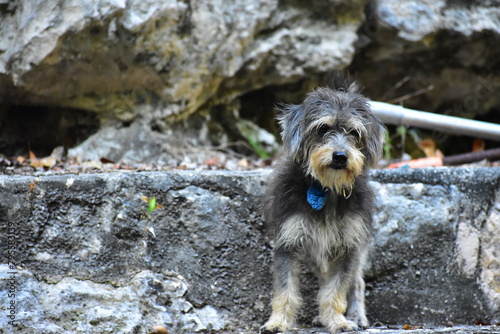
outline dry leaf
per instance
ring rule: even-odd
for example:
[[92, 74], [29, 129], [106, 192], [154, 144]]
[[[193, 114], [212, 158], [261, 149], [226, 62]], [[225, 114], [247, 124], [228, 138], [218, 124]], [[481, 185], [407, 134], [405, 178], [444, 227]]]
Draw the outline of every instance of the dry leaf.
[[418, 144], [419, 148], [423, 151], [426, 156], [427, 157], [431, 157], [435, 156], [436, 145], [434, 141], [430, 139], [422, 139]]
[[104, 157], [101, 157], [100, 160], [101, 163], [106, 163], [115, 164], [115, 162], [111, 160]]
[[204, 162], [205, 165], [212, 166], [219, 166], [220, 164], [220, 160], [217, 158], [211, 158], [213, 159], [209, 159]]
[[54, 157], [46, 157], [39, 160], [42, 162], [43, 167], [47, 167], [50, 168], [54, 166], [57, 162], [57, 159]]
[[39, 181], [37, 180], [33, 181], [29, 186], [29, 191], [32, 192], [35, 188], [37, 184]]
[[168, 331], [164, 326], [158, 325], [154, 326], [153, 327], [153, 332], [149, 333], [150, 334], [168, 334]]
[[176, 169], [182, 170], [186, 170], [188, 169], [186, 165], [180, 165], [176, 167], [173, 168]]
[[37, 159], [31, 159], [30, 157], [30, 165], [35, 168], [41, 168], [45, 167], [50, 168], [54, 166], [57, 162], [56, 158], [52, 157], [45, 157], [47, 158]]
[[250, 167], [250, 161], [248, 159], [244, 158], [239, 160], [237, 165], [240, 167], [244, 168], [246, 169]]
[[81, 163], [81, 166], [85, 168], [86, 169], [102, 169], [102, 163], [99, 161], [92, 160], [90, 161], [86, 161]]

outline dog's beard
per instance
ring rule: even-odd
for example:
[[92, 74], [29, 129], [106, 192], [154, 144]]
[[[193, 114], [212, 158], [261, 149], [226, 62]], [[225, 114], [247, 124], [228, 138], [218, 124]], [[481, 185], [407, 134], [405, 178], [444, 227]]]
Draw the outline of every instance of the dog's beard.
[[347, 163], [345, 169], [335, 169], [331, 168], [333, 152], [337, 150], [328, 146], [320, 146], [312, 151], [309, 157], [307, 168], [308, 174], [318, 181], [323, 187], [328, 188], [338, 194], [343, 194], [346, 190], [350, 191], [354, 184], [355, 179], [363, 172], [364, 156], [359, 150], [347, 150]]

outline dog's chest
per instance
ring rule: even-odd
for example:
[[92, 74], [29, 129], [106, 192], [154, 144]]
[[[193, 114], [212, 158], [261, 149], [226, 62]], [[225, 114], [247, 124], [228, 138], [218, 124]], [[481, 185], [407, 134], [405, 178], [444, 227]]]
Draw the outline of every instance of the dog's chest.
[[310, 224], [309, 231], [305, 231], [306, 235], [308, 235], [308, 241], [304, 248], [304, 252], [306, 256], [314, 261], [315, 265], [319, 268], [321, 272], [326, 272], [330, 263], [337, 257], [342, 254], [350, 242], [346, 238], [346, 234], [343, 228], [344, 222], [340, 221], [330, 221], [315, 222], [315, 224]]
[[289, 218], [283, 225], [278, 242], [289, 247], [294, 248], [301, 253], [304, 257], [309, 258], [320, 271], [326, 272], [331, 262], [347, 250], [353, 248], [366, 238], [367, 233], [364, 222], [360, 216], [355, 215], [342, 217], [342, 218], [319, 216], [314, 219], [298, 215]]

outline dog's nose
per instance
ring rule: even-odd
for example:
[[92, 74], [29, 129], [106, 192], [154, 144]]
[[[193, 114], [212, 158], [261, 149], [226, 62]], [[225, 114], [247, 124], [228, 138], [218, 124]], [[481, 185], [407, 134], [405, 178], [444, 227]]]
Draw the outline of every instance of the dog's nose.
[[331, 168], [339, 170], [341, 169], [345, 169], [346, 167], [348, 158], [346, 153], [341, 151], [334, 151], [332, 157]]

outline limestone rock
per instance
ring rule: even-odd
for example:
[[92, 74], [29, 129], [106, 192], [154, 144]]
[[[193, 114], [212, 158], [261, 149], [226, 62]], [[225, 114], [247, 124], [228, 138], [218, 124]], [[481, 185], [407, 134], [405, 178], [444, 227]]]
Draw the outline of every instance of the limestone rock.
[[[184, 117], [215, 99], [228, 99], [228, 88], [235, 96], [258, 86], [287, 83], [335, 68], [345, 67], [353, 57], [357, 26], [361, 23], [363, 1], [329, 1], [327, 5], [319, 1], [305, 7], [293, 1], [262, 0], [249, 2], [196, 0], [187, 3], [183, 1], [137, 0], [94, 0], [76, 5], [71, 1], [42, 1], [33, 6], [21, 1], [8, 2], [0, 12], [0, 70], [2, 86], [10, 89], [2, 90], [1, 101], [24, 98], [23, 103], [47, 103], [101, 112], [101, 117], [115, 117], [129, 121], [138, 114], [137, 107], [144, 104], [155, 104], [156, 118]], [[234, 81], [221, 90], [222, 84], [230, 79]]]
[[477, 32], [488, 30], [495, 33], [500, 33], [500, 27], [498, 24], [498, 20], [500, 13], [499, 8], [492, 2], [485, 1], [473, 4], [465, 1], [442, 1], [425, 2], [410, 0], [403, 1], [387, 0], [378, 0], [375, 13], [383, 25], [390, 27], [396, 30], [400, 38], [410, 41], [422, 41], [427, 35], [431, 35], [441, 30], [451, 30], [466, 36], [470, 36]]
[[[22, 118], [14, 120], [21, 108], [33, 108], [28, 116], [46, 115], [36, 108], [48, 108], [50, 116], [43, 116], [50, 126], [41, 126], [30, 142], [46, 141], [47, 154], [56, 146], [78, 146], [70, 155], [82, 160], [113, 157], [112, 161], [178, 164], [196, 157], [185, 153], [195, 146], [215, 147], [246, 138], [232, 127], [240, 117], [240, 112], [263, 128], [272, 129], [273, 108], [277, 102], [295, 103], [311, 89], [326, 82], [328, 72], [345, 68], [354, 73], [370, 98], [404, 104], [409, 107], [470, 118], [481, 116], [495, 121], [500, 99], [496, 93], [500, 85], [500, 78], [494, 69], [500, 67], [499, 31], [500, 5], [495, 1], [336, 0], [303, 2], [295, 0], [222, 1], [140, 0], [91, 0], [77, 5], [71, 0], [50, 0], [29, 4], [22, 0], [0, 1], [0, 118], [5, 119], [7, 129], [27, 128]], [[25, 146], [26, 138], [13, 137], [7, 130], [0, 138], [0, 148], [11, 145]], [[90, 116], [82, 111], [97, 115], [82, 134], [74, 134]], [[69, 112], [75, 120], [70, 120], [51, 116]], [[129, 125], [134, 136], [126, 136]], [[54, 126], [60, 135], [54, 140]], [[88, 138], [100, 126], [100, 131]]]
[[[499, 67], [500, 49], [495, 41], [500, 35], [500, 9], [498, 1], [452, 1], [378, 0], [372, 2], [370, 14], [359, 34], [358, 53], [350, 69], [357, 72], [370, 97], [392, 102], [422, 110], [431, 111], [467, 118], [472, 118], [492, 112], [500, 106], [500, 100], [495, 92], [500, 86], [500, 76], [490, 69]], [[381, 78], [390, 85], [380, 84]], [[493, 116], [492, 120], [499, 119]]]
[[[70, 0], [48, 0], [32, 5], [20, 0], [14, 0], [0, 6], [0, 106], [6, 105], [6, 111], [0, 109], [0, 118], [11, 119], [10, 114], [17, 112], [18, 105], [58, 107], [52, 114], [65, 110], [78, 115], [84, 110], [96, 113], [102, 128], [69, 155], [84, 160], [105, 158], [130, 164], [137, 162], [181, 164], [185, 155], [192, 160], [196, 155], [187, 153], [192, 147], [225, 145], [229, 142], [245, 140], [242, 134], [233, 135], [229, 129], [221, 127], [220, 123], [234, 124], [238, 118], [237, 114], [218, 112], [232, 106], [242, 94], [267, 86], [280, 85], [308, 80], [325, 72], [346, 67], [351, 61], [355, 51], [356, 31], [362, 22], [365, 0], [349, 1], [345, 0], [313, 1], [306, 5], [298, 1], [261, 0], [255, 1], [167, 0], [93, 0], [76, 4]], [[12, 139], [0, 137], [0, 147], [9, 145]], [[124, 135], [128, 126], [133, 123], [134, 136]], [[199, 123], [201, 118], [205, 132], [192, 131]], [[79, 139], [58, 144], [70, 146], [82, 143]], [[52, 132], [47, 133], [30, 141], [46, 140]], [[6, 128], [23, 127], [22, 123], [10, 124]], [[182, 132], [186, 121], [190, 131]], [[96, 150], [95, 143], [107, 143]]]

